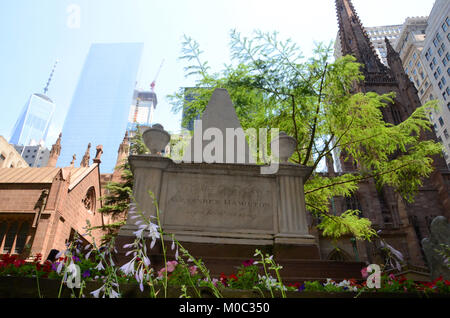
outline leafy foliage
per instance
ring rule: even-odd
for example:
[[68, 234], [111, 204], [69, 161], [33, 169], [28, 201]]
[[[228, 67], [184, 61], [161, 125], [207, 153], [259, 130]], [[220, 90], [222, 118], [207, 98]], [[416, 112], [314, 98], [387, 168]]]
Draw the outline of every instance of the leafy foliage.
[[[185, 123], [201, 115], [214, 89], [219, 87], [228, 89], [243, 128], [277, 128], [296, 138], [298, 144], [295, 152], [290, 160], [295, 163], [305, 165], [313, 168], [305, 183], [306, 202], [308, 210], [322, 220], [321, 228], [324, 234], [335, 238], [348, 233], [359, 239], [368, 239], [377, 233], [370, 229], [371, 221], [358, 217], [351, 210], [339, 216], [329, 216], [329, 203], [331, 198], [341, 196], [347, 197], [353, 194], [362, 180], [374, 179], [378, 187], [390, 186], [405, 200], [411, 202], [422, 182], [432, 171], [432, 156], [442, 153], [442, 146], [434, 142], [421, 140], [420, 135], [426, 130], [430, 130], [430, 124], [426, 114], [436, 105], [432, 102], [417, 108], [409, 118], [397, 125], [385, 123], [382, 112], [393, 101], [394, 93], [379, 95], [375, 93], [354, 93], [355, 83], [364, 79], [359, 65], [352, 56], [346, 56], [331, 62], [332, 46], [319, 44], [310, 58], [305, 58], [297, 45], [290, 40], [280, 40], [277, 33], [266, 33], [258, 31], [251, 38], [245, 37], [233, 29], [230, 34], [231, 55], [233, 64], [227, 65], [221, 72], [211, 73], [207, 63], [202, 60], [198, 42], [185, 35], [181, 58], [191, 63], [186, 68], [187, 76], [196, 76], [196, 85], [188, 91], [196, 98], [186, 103], [184, 88], [169, 97], [175, 113], [186, 109]], [[345, 174], [329, 175], [319, 173], [319, 168], [330, 154], [338, 150], [344, 159], [353, 161], [359, 168], [357, 172]]]
[[[127, 157], [124, 161], [118, 168], [121, 172], [121, 182], [111, 181], [106, 186], [106, 195], [99, 199], [102, 200], [103, 206], [97, 210], [104, 214], [111, 215], [115, 217], [122, 215], [128, 210], [130, 206], [133, 186], [133, 176], [129, 162]], [[130, 140], [130, 153], [138, 155], [147, 153], [149, 151], [142, 139], [142, 133], [139, 127], [139, 125]], [[101, 226], [101, 228], [108, 231], [103, 240], [108, 240], [111, 235], [115, 235], [124, 222], [123, 221], [119, 221], [110, 224]]]

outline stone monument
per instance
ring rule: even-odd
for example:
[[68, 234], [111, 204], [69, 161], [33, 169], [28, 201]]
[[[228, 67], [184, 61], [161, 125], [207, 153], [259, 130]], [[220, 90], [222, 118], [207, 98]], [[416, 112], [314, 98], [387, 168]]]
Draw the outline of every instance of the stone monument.
[[[283, 161], [277, 167], [277, 173], [261, 174], [261, 166], [255, 164], [244, 137], [245, 146], [231, 148], [234, 156], [226, 156], [230, 149], [223, 149], [223, 156], [218, 156], [214, 163], [206, 163], [198, 153], [208, 147], [205, 136], [210, 128], [225, 136], [228, 129], [232, 128], [238, 134], [242, 129], [228, 93], [225, 89], [216, 89], [213, 94], [203, 114], [200, 129], [195, 130], [190, 144], [182, 162], [177, 163], [156, 153], [145, 155], [131, 155], [129, 159], [134, 176], [134, 196], [140, 209], [148, 216], [154, 216], [156, 211], [148, 190], [153, 191], [161, 212], [161, 223], [164, 231], [173, 234], [194, 256], [199, 257], [209, 266], [213, 274], [225, 271], [232, 271], [245, 260], [253, 257], [255, 248], [262, 249], [274, 255], [278, 262], [291, 262], [292, 268], [313, 267], [312, 263], [304, 260], [319, 260], [320, 256], [316, 238], [309, 233], [306, 215], [304, 191], [304, 177], [309, 174], [311, 168], [286, 162], [295, 150], [295, 139], [282, 133], [271, 143], [280, 149], [279, 157]], [[132, 240], [137, 227], [129, 217], [126, 224], [121, 228], [117, 241], [120, 249], [122, 245]], [[147, 137], [146, 141], [148, 149], [161, 149], [160, 140], [149, 141]], [[162, 127], [159, 126], [148, 135], [163, 136]], [[359, 274], [362, 265], [358, 262], [354, 272]], [[154, 264], [162, 259], [154, 255]], [[311, 277], [320, 275], [305, 273]]]

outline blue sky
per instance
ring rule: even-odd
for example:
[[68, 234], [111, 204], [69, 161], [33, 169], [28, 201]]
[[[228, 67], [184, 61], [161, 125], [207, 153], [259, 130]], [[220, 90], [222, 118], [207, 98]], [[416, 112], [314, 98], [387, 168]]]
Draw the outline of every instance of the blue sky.
[[[61, 130], [86, 56], [91, 43], [131, 42], [144, 42], [144, 48], [138, 80], [138, 87], [149, 87], [163, 59], [165, 60], [155, 87], [159, 102], [153, 118], [171, 132], [180, 129], [180, 114], [173, 114], [166, 96], [173, 93], [180, 87], [193, 85], [193, 78], [186, 79], [183, 72], [184, 62], [179, 60], [183, 34], [189, 35], [199, 42], [205, 58], [216, 72], [229, 61], [229, 31], [234, 28], [248, 36], [254, 30], [279, 31], [282, 38], [291, 38], [301, 46], [305, 55], [309, 55], [316, 42], [330, 42], [336, 38], [337, 27], [334, 0], [271, 0], [168, 0], [162, 1], [144, 0], [0, 0], [0, 89], [1, 103], [0, 134], [8, 139], [21, 109], [31, 93], [42, 92], [55, 60], [59, 60], [48, 94], [57, 104], [56, 112], [46, 145], [52, 144]], [[352, 0], [364, 26], [400, 24], [409, 16], [427, 16], [433, 6], [434, 0]], [[80, 28], [70, 27], [71, 4], [80, 9]]]

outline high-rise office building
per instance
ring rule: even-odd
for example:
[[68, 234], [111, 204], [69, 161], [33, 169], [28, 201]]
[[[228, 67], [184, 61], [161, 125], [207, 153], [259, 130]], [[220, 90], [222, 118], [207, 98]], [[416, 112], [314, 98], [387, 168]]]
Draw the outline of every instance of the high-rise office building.
[[135, 89], [133, 95], [132, 103], [129, 111], [127, 131], [132, 135], [132, 132], [136, 129], [137, 125], [142, 126], [151, 126], [153, 123], [153, 113], [155, 108], [157, 104], [157, 97], [155, 92], [146, 90]]
[[424, 71], [428, 74], [430, 84], [433, 88], [434, 94], [430, 91], [428, 96], [423, 95], [422, 100], [426, 101], [426, 98], [438, 100], [439, 108], [431, 114], [438, 139], [444, 146], [444, 157], [450, 167], [450, 2], [447, 0], [437, 0], [434, 5], [428, 18], [428, 24], [425, 33], [425, 38], [421, 55], [423, 62]]
[[88, 54], [62, 130], [62, 151], [57, 164], [63, 166], [69, 165], [75, 153], [80, 159], [89, 142], [94, 145], [102, 145], [104, 154], [102, 158], [102, 172], [112, 172], [116, 163], [116, 153], [127, 127], [130, 104], [132, 100], [143, 47], [143, 43], [114, 43], [110, 44], [93, 44]]
[[57, 61], [53, 68], [48, 81], [44, 89], [44, 93], [35, 93], [31, 95], [22, 109], [19, 117], [16, 122], [9, 142], [15, 145], [21, 145], [25, 146], [32, 145], [34, 146], [45, 142], [55, 108], [55, 103], [46, 95], [57, 63]]
[[14, 147], [18, 153], [20, 153], [24, 159], [27, 163], [29, 167], [46, 167], [50, 156], [50, 150], [45, 147], [41, 145], [29, 146], [15, 145]]
[[[387, 51], [385, 41], [385, 37], [389, 39], [392, 43], [396, 42], [402, 30], [402, 25], [388, 25], [386, 26], [382, 26], [366, 27], [364, 28], [371, 43], [371, 45], [383, 64], [387, 66], [387, 61], [386, 57], [387, 55]], [[339, 38], [339, 32], [335, 42], [335, 58], [341, 57], [341, 51], [342, 53], [341, 44]]]

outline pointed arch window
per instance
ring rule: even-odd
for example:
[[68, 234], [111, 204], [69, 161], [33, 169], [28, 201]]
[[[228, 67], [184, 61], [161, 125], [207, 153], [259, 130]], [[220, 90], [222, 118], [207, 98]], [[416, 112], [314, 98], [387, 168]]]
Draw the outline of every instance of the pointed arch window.
[[402, 122], [400, 113], [398, 109], [394, 107], [391, 107], [392, 114], [395, 126], [396, 125], [397, 125], [401, 123]]
[[12, 252], [12, 248], [15, 240], [18, 228], [18, 223], [19, 222], [15, 221], [10, 226], [7, 232], [4, 245], [3, 252], [4, 253], [8, 254]]
[[8, 226], [9, 225], [5, 222], [0, 222], [0, 254], [1, 252], [1, 247], [3, 243], [3, 241], [5, 237]]
[[14, 253], [18, 254], [22, 253], [23, 250], [25, 246], [29, 231], [29, 229], [30, 227], [28, 222], [26, 221], [24, 222], [23, 222], [18, 233], [15, 246]]
[[362, 207], [356, 195], [355, 194], [349, 197], [345, 197], [345, 211], [348, 210], [356, 210], [360, 211], [358, 216], [362, 216]]
[[351, 260], [347, 253], [342, 250], [338, 248], [334, 248], [329, 254], [327, 258], [328, 260], [337, 261], [347, 261]]

